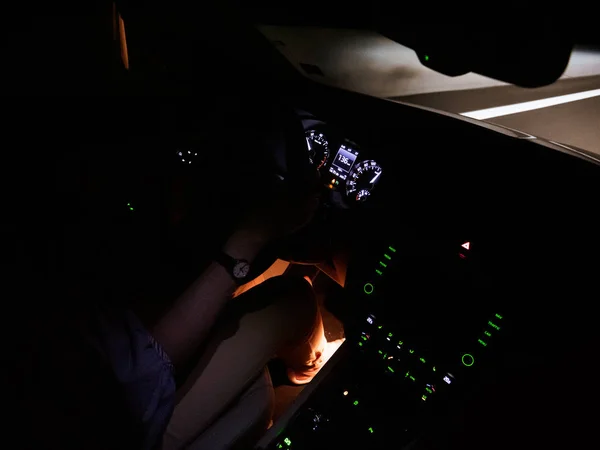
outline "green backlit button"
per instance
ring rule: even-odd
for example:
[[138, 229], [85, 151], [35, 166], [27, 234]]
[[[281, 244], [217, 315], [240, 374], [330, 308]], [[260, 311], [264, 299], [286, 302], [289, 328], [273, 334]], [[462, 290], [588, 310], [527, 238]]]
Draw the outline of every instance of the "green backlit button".
[[498, 331], [500, 331], [501, 328], [496, 324], [490, 321], [488, 321], [488, 325], [497, 330]]
[[370, 283], [366, 283], [364, 286], [364, 290], [365, 294], [369, 295], [373, 293], [374, 289], [374, 286]]
[[465, 353], [467, 354], [463, 354], [462, 358], [462, 362], [465, 366], [469, 367], [473, 365], [474, 363], [474, 358], [471, 354]]

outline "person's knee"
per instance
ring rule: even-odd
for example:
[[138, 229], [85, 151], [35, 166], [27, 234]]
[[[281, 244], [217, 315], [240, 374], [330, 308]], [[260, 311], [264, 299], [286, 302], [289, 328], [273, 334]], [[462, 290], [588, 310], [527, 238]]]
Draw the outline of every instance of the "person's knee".
[[273, 295], [276, 297], [276, 301], [280, 302], [293, 309], [298, 309], [302, 311], [316, 307], [316, 299], [314, 291], [310, 282], [301, 277], [288, 275], [282, 275], [268, 280], [273, 282], [272, 286], [274, 289]]
[[[300, 341], [310, 335], [317, 322], [318, 314], [316, 295], [310, 283], [304, 278], [291, 275], [281, 275], [267, 280], [239, 297], [236, 306], [239, 310], [236, 314], [240, 316], [240, 320], [244, 320], [244, 317], [255, 317], [256, 321], [269, 329], [269, 335], [278, 337], [278, 345], [285, 345]], [[232, 329], [231, 333], [237, 331]]]
[[282, 310], [281, 319], [287, 322], [290, 332], [290, 341], [294, 341], [310, 334], [316, 323], [318, 314], [318, 307], [315, 293], [310, 282], [302, 277], [283, 275], [273, 280], [277, 285], [277, 290], [276, 301]]

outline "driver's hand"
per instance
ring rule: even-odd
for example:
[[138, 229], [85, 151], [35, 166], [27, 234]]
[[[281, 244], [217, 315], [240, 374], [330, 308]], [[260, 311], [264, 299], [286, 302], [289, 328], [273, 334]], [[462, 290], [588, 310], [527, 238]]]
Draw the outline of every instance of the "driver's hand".
[[319, 206], [318, 181], [318, 174], [315, 170], [315, 176], [309, 179], [299, 188], [293, 189], [284, 184], [274, 189], [269, 197], [260, 199], [253, 206], [250, 213], [242, 223], [242, 227], [251, 229], [267, 241], [278, 239], [292, 234], [310, 223]]
[[312, 220], [319, 205], [319, 179], [317, 171], [312, 174], [297, 187], [292, 188], [283, 182], [272, 190], [269, 195], [258, 199], [251, 207], [250, 212], [240, 224], [239, 228], [252, 233], [267, 242], [287, 236], [306, 226]]

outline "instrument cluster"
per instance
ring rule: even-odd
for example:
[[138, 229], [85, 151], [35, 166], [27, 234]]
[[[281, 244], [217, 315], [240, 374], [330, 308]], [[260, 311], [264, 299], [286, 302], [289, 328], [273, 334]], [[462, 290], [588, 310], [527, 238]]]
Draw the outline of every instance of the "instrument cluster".
[[334, 134], [323, 128], [312, 128], [305, 131], [308, 154], [310, 162], [319, 172], [325, 188], [340, 194], [345, 204], [349, 206], [366, 202], [372, 194], [380, 180], [383, 171], [381, 166], [377, 161], [368, 158], [367, 154], [355, 143], [345, 138], [336, 138]]

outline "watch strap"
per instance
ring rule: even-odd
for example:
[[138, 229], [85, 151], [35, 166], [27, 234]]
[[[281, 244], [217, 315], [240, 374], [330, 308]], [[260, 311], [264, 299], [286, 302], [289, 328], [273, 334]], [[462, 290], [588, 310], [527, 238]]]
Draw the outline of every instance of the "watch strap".
[[247, 279], [249, 277], [241, 278], [234, 276], [234, 269], [238, 263], [244, 263], [249, 264], [248, 260], [234, 258], [222, 251], [218, 251], [214, 256], [214, 261], [216, 262], [226, 269], [229, 274], [233, 280], [237, 283], [243, 284]]
[[214, 261], [218, 263], [222, 266], [231, 274], [232, 274], [233, 269], [237, 261], [236, 259], [230, 256], [222, 251], [218, 251], [214, 256]]

